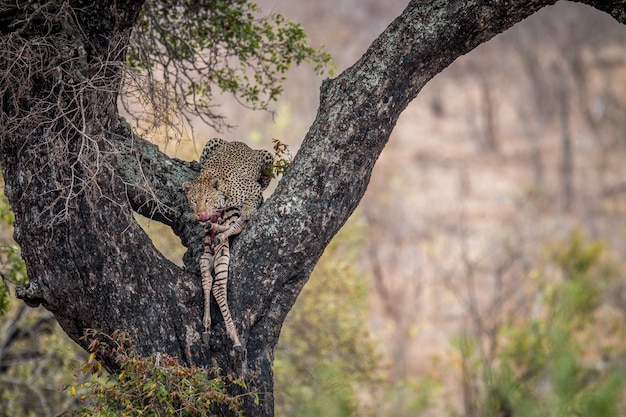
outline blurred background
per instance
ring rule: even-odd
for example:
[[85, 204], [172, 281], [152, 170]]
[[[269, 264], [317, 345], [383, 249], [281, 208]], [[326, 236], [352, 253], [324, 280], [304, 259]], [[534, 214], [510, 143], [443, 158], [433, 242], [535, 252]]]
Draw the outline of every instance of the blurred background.
[[[562, 2], [545, 9], [459, 59], [430, 82], [404, 112], [376, 166], [367, 193], [356, 212], [328, 248], [284, 326], [275, 360], [277, 416], [550, 416], [565, 415], [606, 416], [626, 414], [626, 260], [626, 29], [607, 15], [580, 4]], [[0, 318], [0, 402], [0, 416], [55, 415], [76, 400], [59, 389], [75, 380], [73, 374], [85, 358], [60, 331], [49, 313], [13, 302], [9, 313]], [[233, 129], [219, 133], [197, 124], [183, 137], [153, 137], [166, 153], [184, 159], [196, 159], [205, 141], [214, 136], [249, 142], [253, 147], [271, 149], [273, 137], [288, 145], [293, 156], [316, 114], [321, 79], [307, 66], [291, 69], [281, 97], [269, 112], [247, 110], [226, 96], [217, 100]], [[278, 12], [303, 25], [314, 47], [323, 46], [333, 57], [337, 74], [354, 63], [374, 39], [406, 7], [406, 1], [349, 0], [289, 1], [259, 0], [264, 13]], [[155, 222], [138, 219], [164, 253], [179, 265], [184, 250], [175, 236]], [[3, 232], [4, 244], [11, 245], [11, 230]]]

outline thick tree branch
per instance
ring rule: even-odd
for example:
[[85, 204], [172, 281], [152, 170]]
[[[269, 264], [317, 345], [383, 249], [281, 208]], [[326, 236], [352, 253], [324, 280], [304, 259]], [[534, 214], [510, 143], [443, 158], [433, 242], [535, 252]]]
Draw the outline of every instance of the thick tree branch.
[[597, 9], [607, 13], [613, 17], [614, 19], [623, 24], [626, 24], [626, 6], [623, 0], [576, 0], [589, 5]]
[[320, 107], [316, 118], [291, 166], [272, 196], [260, 210], [256, 221], [250, 224], [233, 251], [234, 261], [231, 268], [239, 308], [255, 306], [249, 315], [252, 336], [257, 322], [264, 321], [265, 339], [274, 343], [283, 321], [327, 244], [353, 211], [364, 194], [375, 162], [386, 143], [399, 115], [426, 83], [455, 59], [553, 1], [497, 2], [486, 5], [481, 2], [423, 2], [418, 0], [411, 2], [401, 15], [381, 35], [358, 62], [335, 79], [325, 81], [321, 89]]
[[176, 235], [180, 237], [183, 245], [189, 249], [183, 259], [187, 270], [199, 274], [198, 259], [202, 252], [202, 243], [203, 233], [189, 208], [186, 197], [182, 189], [182, 182], [193, 180], [200, 170], [200, 164], [194, 161], [188, 162], [169, 157], [161, 152], [157, 146], [134, 134], [129, 124], [123, 118], [118, 118], [112, 137], [116, 148], [116, 163], [117, 171], [125, 184], [130, 205], [137, 213], [170, 226]]

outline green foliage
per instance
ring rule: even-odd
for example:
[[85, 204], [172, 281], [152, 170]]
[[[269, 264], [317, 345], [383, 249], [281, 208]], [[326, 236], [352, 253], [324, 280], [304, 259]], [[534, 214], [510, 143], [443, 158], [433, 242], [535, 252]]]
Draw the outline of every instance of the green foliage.
[[20, 248], [16, 245], [8, 245], [0, 247], [0, 253], [2, 256], [2, 279], [3, 281], [0, 285], [0, 317], [7, 312], [9, 307], [10, 297], [8, 282], [20, 284], [27, 281], [26, 270], [24, 262], [20, 255]]
[[[601, 308], [601, 297], [614, 269], [604, 257], [603, 245], [599, 242], [586, 243], [580, 233], [575, 232], [568, 241], [555, 245], [551, 258], [563, 277], [558, 281], [543, 279], [539, 294], [542, 303], [535, 316], [527, 318], [514, 326], [501, 328], [499, 337], [503, 346], [493, 363], [478, 361], [472, 349], [462, 349], [462, 354], [470, 368], [471, 377], [481, 380], [484, 387], [484, 394], [476, 406], [486, 416], [510, 415], [533, 416], [619, 416], [626, 412], [625, 404], [620, 402], [626, 387], [626, 374], [622, 364], [626, 351], [622, 342], [626, 334], [626, 323], [622, 314], [612, 314]], [[481, 343], [477, 340], [468, 344]]]
[[370, 397], [380, 381], [380, 358], [367, 331], [367, 287], [361, 274], [356, 265], [360, 245], [366, 237], [364, 224], [357, 216], [353, 216], [328, 247], [283, 326], [274, 364], [275, 378], [276, 416], [350, 416], [363, 406], [357, 394], [362, 393]]
[[7, 225], [12, 226], [14, 222], [14, 216], [11, 208], [4, 194], [4, 192], [0, 192], [0, 219], [4, 221]]
[[[184, 416], [209, 415], [214, 405], [221, 404], [226, 405], [238, 415], [242, 415], [239, 409], [242, 396], [231, 396], [227, 394], [227, 387], [232, 384], [247, 391], [245, 381], [229, 377], [208, 377], [206, 370], [195, 366], [188, 367], [180, 364], [177, 359], [165, 354], [159, 354], [146, 358], [136, 356], [128, 345], [129, 336], [122, 332], [116, 332], [112, 335], [108, 336], [94, 330], [88, 330], [83, 338], [90, 341], [90, 355], [82, 370], [86, 374], [102, 375], [102, 365], [95, 359], [97, 355], [114, 355], [120, 364], [120, 372], [105, 379], [93, 379], [78, 386], [72, 385], [67, 388], [73, 396], [80, 390], [85, 392], [80, 395], [80, 400], [89, 404], [76, 410], [65, 412], [64, 416]], [[257, 399], [254, 393], [245, 393], [253, 396]]]
[[440, 376], [435, 372], [430, 372], [420, 376], [407, 377], [396, 382], [384, 381], [379, 386], [380, 392], [376, 394], [376, 405], [369, 408], [373, 409], [366, 415], [394, 417], [415, 416], [422, 415], [436, 407], [438, 401], [436, 398], [437, 392], [441, 387]]
[[[556, 246], [553, 250], [553, 258], [556, 265], [562, 271], [565, 282], [559, 287], [559, 294], [553, 294], [564, 298], [560, 303], [556, 300], [550, 301], [559, 305], [554, 306], [564, 310], [556, 313], [567, 316], [576, 316], [579, 311], [578, 318], [584, 318], [586, 313], [590, 313], [597, 308], [601, 300], [601, 296], [607, 283], [607, 275], [610, 271], [609, 265], [604, 265], [602, 269], [593, 270], [599, 268], [604, 248], [603, 243], [598, 241], [585, 244], [583, 235], [578, 231], [573, 231], [569, 241]], [[592, 274], [594, 279], [589, 278]]]
[[151, 97], [143, 101], [152, 103], [153, 111], [163, 111], [160, 106], [174, 106], [179, 110], [188, 110], [195, 114], [211, 113], [211, 101], [217, 91], [231, 93], [241, 102], [253, 108], [265, 108], [280, 95], [286, 72], [292, 64], [313, 63], [315, 73], [333, 72], [330, 54], [309, 46], [303, 27], [278, 14], [272, 14], [262, 17], [259, 7], [248, 0], [223, 1], [203, 0], [180, 0], [168, 1], [148, 0], [144, 6], [128, 52], [128, 61], [132, 69], [150, 74], [146, 79], [150, 84], [149, 88], [138, 88], [136, 92], [148, 93]]
[[84, 352], [66, 336], [51, 314], [42, 308], [33, 309], [12, 297], [9, 304], [8, 312], [0, 318], [0, 399], [0, 417], [50, 417], [55, 416], [72, 405], [75, 400], [61, 391], [61, 387], [73, 381], [72, 373], [84, 357]]
[[[0, 247], [0, 251], [1, 273], [3, 282], [0, 285], [0, 316], [6, 313], [9, 307], [9, 291], [8, 282], [15, 284], [25, 283], [27, 281], [26, 268], [23, 260], [20, 255], [20, 250], [18, 246], [14, 244], [5, 244]], [[12, 211], [4, 194], [0, 191], [0, 219], [6, 224], [7, 228], [11, 228], [14, 221], [14, 216]]]
[[593, 267], [597, 265], [604, 250], [604, 245], [601, 241], [592, 242], [586, 245], [583, 234], [578, 230], [572, 231], [572, 233], [569, 241], [556, 245], [553, 251], [553, 257], [555, 264], [564, 272], [566, 279], [577, 280], [585, 280]]

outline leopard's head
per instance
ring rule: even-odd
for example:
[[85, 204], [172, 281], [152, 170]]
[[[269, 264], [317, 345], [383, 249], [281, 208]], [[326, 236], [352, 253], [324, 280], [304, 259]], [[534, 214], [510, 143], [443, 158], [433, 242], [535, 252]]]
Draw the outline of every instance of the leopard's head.
[[196, 180], [192, 182], [186, 182], [182, 184], [185, 191], [190, 205], [198, 221], [208, 221], [216, 211], [226, 205], [226, 197], [222, 189], [222, 185], [220, 179], [213, 178], [208, 181], [200, 181]]

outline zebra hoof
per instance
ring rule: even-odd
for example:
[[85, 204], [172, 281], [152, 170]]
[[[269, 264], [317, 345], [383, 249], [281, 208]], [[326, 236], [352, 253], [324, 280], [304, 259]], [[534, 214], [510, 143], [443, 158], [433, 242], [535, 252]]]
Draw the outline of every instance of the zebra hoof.
[[214, 238], [214, 243], [215, 245], [219, 245], [222, 241], [222, 237], [221, 239], [219, 235]]
[[210, 340], [210, 331], [206, 331], [202, 333], [202, 338], [203, 342], [208, 344]]
[[242, 345], [237, 345], [233, 346], [233, 348], [236, 352], [241, 353], [245, 352], [244, 351]]

